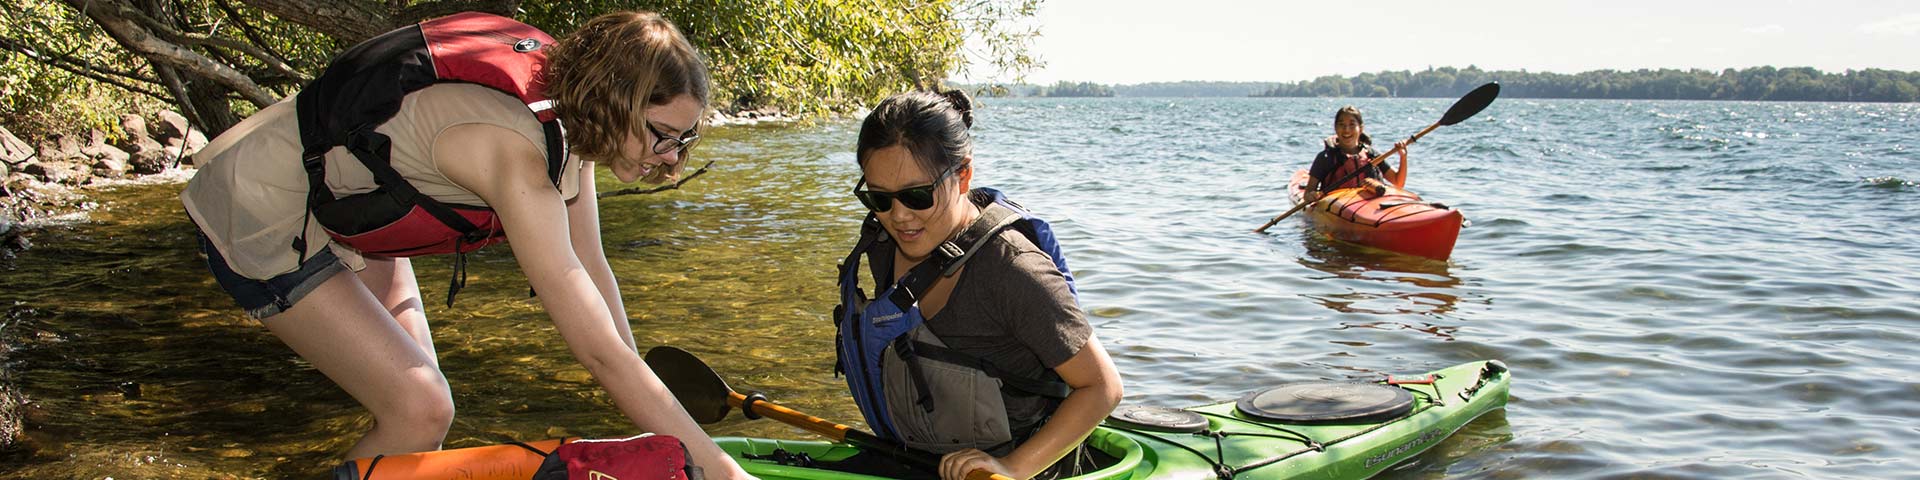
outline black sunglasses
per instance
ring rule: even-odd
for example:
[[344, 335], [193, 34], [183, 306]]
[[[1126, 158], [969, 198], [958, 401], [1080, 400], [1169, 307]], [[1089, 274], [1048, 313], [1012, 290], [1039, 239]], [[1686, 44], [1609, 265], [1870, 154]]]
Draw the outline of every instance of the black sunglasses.
[[653, 152], [661, 155], [685, 149], [700, 138], [695, 130], [685, 131], [681, 137], [672, 137], [667, 135], [650, 122], [643, 122], [648, 131], [657, 139], [652, 148]]
[[861, 189], [865, 182], [864, 176], [857, 182], [853, 192], [863, 205], [875, 212], [886, 212], [892, 210], [893, 200], [898, 199], [900, 203], [913, 210], [925, 210], [934, 206], [936, 199], [934, 191], [942, 182], [968, 164], [960, 163], [948, 168], [935, 178], [930, 184], [908, 188], [892, 192], [883, 192]]

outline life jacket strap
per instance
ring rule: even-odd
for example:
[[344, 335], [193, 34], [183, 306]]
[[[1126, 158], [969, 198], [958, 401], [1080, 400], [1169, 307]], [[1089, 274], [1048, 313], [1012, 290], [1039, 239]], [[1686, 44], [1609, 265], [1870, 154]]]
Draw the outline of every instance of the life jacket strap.
[[453, 262], [453, 268], [446, 300], [446, 304], [448, 308], [452, 307], [458, 292], [466, 286], [467, 280], [467, 253], [459, 251], [465, 242], [465, 236], [456, 239], [456, 256]]
[[[564, 130], [558, 118], [542, 123], [543, 132], [546, 138], [547, 156], [547, 173], [557, 189], [563, 190], [560, 185], [563, 169], [568, 159], [568, 153], [564, 140]], [[551, 104], [551, 101], [543, 101], [542, 103]], [[540, 111], [536, 109], [536, 113]]]
[[970, 257], [995, 237], [1001, 231], [1012, 226], [1022, 218], [1017, 212], [995, 203], [989, 203], [982, 207], [980, 215], [964, 230], [953, 238], [940, 244], [932, 253], [932, 257], [916, 266], [905, 275], [889, 300], [903, 311], [917, 303], [924, 293], [936, 280], [956, 274]]
[[[954, 349], [920, 341], [905, 340], [910, 346], [903, 349], [898, 346], [901, 340], [896, 340], [896, 351], [903, 352], [902, 356], [910, 365], [918, 363], [913, 359], [907, 357], [906, 351], [911, 351], [917, 357], [977, 369], [1003, 382], [1003, 392], [1017, 395], [1036, 396], [1054, 399], [1064, 399], [1073, 389], [1063, 381], [1033, 378], [1013, 373], [975, 356]], [[903, 341], [908, 336], [901, 336]]]
[[291, 247], [297, 252], [298, 257], [297, 264], [304, 264], [307, 259], [306, 255], [308, 244], [306, 240], [307, 225], [311, 218], [313, 209], [318, 205], [333, 201], [335, 198], [324, 182], [325, 172], [324, 155], [327, 149], [307, 149], [302, 156], [302, 165], [307, 174], [309, 190], [300, 228], [300, 233], [294, 237]]
[[929, 413], [933, 412], [935, 407], [928, 380], [918, 359], [919, 355], [916, 346], [927, 344], [910, 340], [910, 335], [903, 335], [894, 339], [891, 346], [907, 365], [916, 393], [915, 404], [924, 412]]

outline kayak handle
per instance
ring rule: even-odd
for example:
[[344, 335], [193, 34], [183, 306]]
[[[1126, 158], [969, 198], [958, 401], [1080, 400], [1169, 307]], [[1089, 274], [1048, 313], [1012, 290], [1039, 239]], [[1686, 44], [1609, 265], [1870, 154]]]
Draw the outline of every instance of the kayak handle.
[[1389, 385], [1407, 385], [1411, 384], [1428, 385], [1434, 384], [1438, 380], [1438, 376], [1433, 374], [1430, 374], [1418, 377], [1397, 377], [1389, 374], [1385, 383]]

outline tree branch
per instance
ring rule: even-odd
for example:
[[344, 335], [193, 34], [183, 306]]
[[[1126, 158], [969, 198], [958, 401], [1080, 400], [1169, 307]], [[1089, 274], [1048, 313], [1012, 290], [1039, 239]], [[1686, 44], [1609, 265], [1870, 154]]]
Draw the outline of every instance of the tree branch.
[[327, 36], [347, 44], [355, 44], [399, 27], [430, 18], [466, 11], [480, 11], [511, 17], [519, 7], [520, 0], [440, 0], [396, 8], [403, 1], [359, 0], [241, 0], [245, 3], [288, 21], [314, 29]]
[[327, 36], [347, 44], [355, 44], [386, 32], [399, 25], [388, 15], [385, 3], [369, 0], [241, 0], [247, 4], [288, 21], [311, 28]]
[[129, 5], [116, 1], [82, 0], [61, 0], [66, 4], [90, 18], [125, 48], [147, 58], [151, 63], [168, 65], [195, 73], [238, 93], [256, 106], [263, 107], [270, 105], [277, 100], [275, 96], [232, 68], [214, 61], [199, 53], [158, 38], [135, 19], [145, 16]]
[[170, 67], [162, 65], [154, 65], [153, 68], [158, 76], [163, 80], [163, 85], [176, 97], [174, 102], [187, 116], [190, 124], [195, 123], [205, 123], [190, 95], [184, 83], [179, 77], [178, 72]]
[[675, 190], [697, 177], [707, 172], [709, 167], [714, 163], [714, 159], [709, 161], [690, 175], [670, 185], [647, 188], [638, 187], [599, 193], [595, 199], [601, 199], [616, 196], [640, 194], [651, 194], [669, 190]]
[[199, 34], [179, 34], [171, 39], [182, 44], [213, 46], [241, 52], [257, 59], [274, 71], [289, 78], [295, 79], [303, 83], [313, 78], [294, 69], [268, 52], [248, 44], [225, 38]]
[[0, 50], [12, 51], [39, 63], [63, 70], [73, 74], [118, 87], [132, 92], [149, 96], [162, 101], [173, 101], [159, 92], [121, 81], [122, 78], [156, 85], [160, 82], [133, 72], [119, 71], [93, 65], [89, 62], [73, 58], [67, 55], [49, 55], [38, 52], [13, 39], [0, 37]]
[[[297, 71], [276, 57], [252, 45], [213, 35], [186, 32], [134, 9], [128, 9], [123, 13], [128, 13], [134, 20], [144, 24], [159, 37], [165, 40], [179, 44], [217, 47], [239, 52], [254, 58], [281, 75], [298, 80], [303, 83], [312, 79], [306, 75]], [[228, 63], [239, 63], [230, 61]]]
[[215, 4], [227, 17], [235, 22], [242, 34], [253, 44], [274, 57], [278, 61], [285, 62], [286, 56], [275, 51], [270, 47], [268, 42], [263, 39], [257, 29], [247, 22], [244, 16], [239, 13], [228, 0], [215, 0]]
[[410, 24], [437, 17], [468, 11], [479, 11], [507, 17], [512, 17], [520, 4], [520, 0], [441, 0], [410, 5], [395, 12], [394, 20], [400, 24]]

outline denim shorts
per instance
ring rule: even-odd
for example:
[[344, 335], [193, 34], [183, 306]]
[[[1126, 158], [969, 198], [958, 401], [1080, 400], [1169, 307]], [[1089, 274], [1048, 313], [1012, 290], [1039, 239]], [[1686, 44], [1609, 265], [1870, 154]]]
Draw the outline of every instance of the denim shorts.
[[248, 278], [233, 271], [224, 258], [203, 233], [196, 232], [199, 239], [201, 250], [206, 255], [209, 269], [216, 281], [251, 318], [264, 319], [287, 310], [326, 280], [348, 269], [329, 248], [323, 249], [318, 253], [306, 259], [295, 271], [275, 276], [264, 281]]

